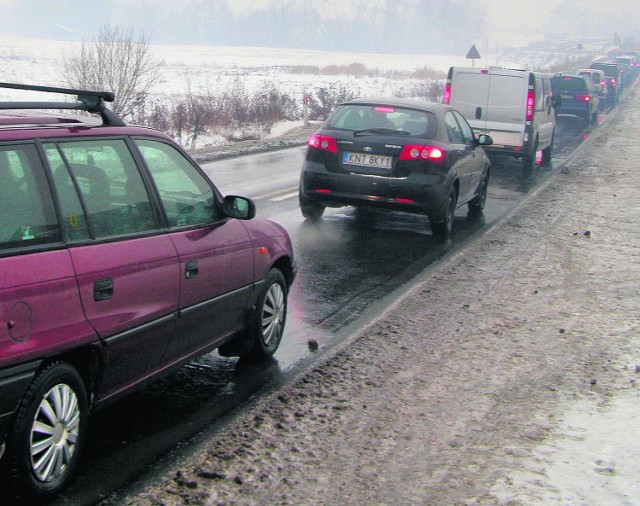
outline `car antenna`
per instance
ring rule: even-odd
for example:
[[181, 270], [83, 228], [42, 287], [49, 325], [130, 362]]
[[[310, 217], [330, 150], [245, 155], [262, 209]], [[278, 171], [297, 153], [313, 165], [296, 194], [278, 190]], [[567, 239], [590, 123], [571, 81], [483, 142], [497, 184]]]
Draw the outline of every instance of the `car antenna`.
[[77, 95], [77, 102], [0, 102], [0, 109], [51, 109], [80, 110], [100, 115], [104, 125], [111, 126], [126, 126], [126, 124], [119, 116], [106, 106], [105, 102], [112, 102], [116, 99], [114, 92], [82, 90], [44, 86], [20, 84], [0, 82], [0, 88], [6, 88], [31, 91], [47, 92], [71, 95]]

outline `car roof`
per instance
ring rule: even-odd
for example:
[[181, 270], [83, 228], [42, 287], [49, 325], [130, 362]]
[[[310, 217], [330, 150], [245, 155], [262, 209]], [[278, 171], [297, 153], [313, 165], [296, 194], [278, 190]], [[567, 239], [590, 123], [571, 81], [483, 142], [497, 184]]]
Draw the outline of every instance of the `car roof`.
[[359, 97], [341, 103], [340, 105], [386, 105], [396, 107], [401, 107], [426, 111], [435, 112], [444, 109], [450, 109], [451, 107], [444, 104], [426, 101], [426, 100], [400, 98], [394, 97]]

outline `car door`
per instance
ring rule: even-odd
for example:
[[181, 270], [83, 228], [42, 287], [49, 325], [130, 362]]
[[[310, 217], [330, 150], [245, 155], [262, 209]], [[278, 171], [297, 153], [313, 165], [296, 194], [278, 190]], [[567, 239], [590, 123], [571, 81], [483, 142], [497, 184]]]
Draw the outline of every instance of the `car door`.
[[[34, 144], [0, 145], [0, 247], [0, 313], [2, 320], [0, 327], [0, 367], [25, 363], [47, 354], [52, 354], [97, 340], [96, 334], [86, 320], [80, 301], [72, 262], [68, 251], [64, 246], [50, 188], [42, 161]], [[15, 407], [15, 399], [2, 398], [0, 402], [0, 419], [7, 404], [11, 409]]]
[[458, 111], [453, 111], [454, 116], [458, 122], [464, 141], [471, 153], [467, 166], [469, 177], [469, 191], [468, 198], [472, 198], [480, 184], [482, 179], [484, 168], [484, 159], [482, 147], [479, 146], [475, 140], [474, 132], [463, 116]]
[[135, 141], [147, 166], [158, 192], [166, 218], [171, 238], [178, 253], [180, 269], [179, 307], [180, 311], [176, 329], [163, 359], [164, 363], [172, 363], [199, 353], [218, 344], [241, 324], [241, 315], [247, 303], [254, 279], [253, 247], [247, 230], [240, 221], [224, 217], [220, 210], [218, 194], [206, 176], [180, 151], [173, 144], [152, 139], [137, 138]]
[[473, 161], [474, 155], [473, 148], [470, 142], [467, 142], [460, 126], [454, 114], [454, 110], [448, 110], [444, 116], [444, 121], [451, 146], [449, 152], [449, 156], [452, 163], [450, 169], [457, 173], [460, 183], [458, 199], [459, 203], [466, 202], [469, 197], [471, 186], [471, 180], [473, 172]]
[[87, 318], [100, 337], [104, 351], [104, 369], [98, 392], [98, 401], [110, 398], [143, 380], [157, 369], [175, 325], [180, 279], [177, 254], [170, 238], [161, 230], [144, 182], [125, 140], [121, 138], [51, 142], [43, 145], [51, 167], [63, 219], [63, 231], [70, 245], [69, 251], [77, 277], [82, 303]]

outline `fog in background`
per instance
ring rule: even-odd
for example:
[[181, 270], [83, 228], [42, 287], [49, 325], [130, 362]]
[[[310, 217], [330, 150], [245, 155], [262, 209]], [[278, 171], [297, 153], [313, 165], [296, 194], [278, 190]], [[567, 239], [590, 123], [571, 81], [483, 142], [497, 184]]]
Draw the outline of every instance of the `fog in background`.
[[464, 52], [474, 43], [481, 49], [498, 50], [548, 38], [613, 41], [615, 37], [639, 42], [640, 15], [637, 0], [388, 0], [324, 0], [318, 3], [302, 0], [120, 0], [0, 0], [0, 38], [36, 38], [75, 41], [90, 40], [96, 37], [99, 27], [105, 24], [129, 26], [146, 33], [154, 44], [260, 46], [359, 52], [453, 54]]

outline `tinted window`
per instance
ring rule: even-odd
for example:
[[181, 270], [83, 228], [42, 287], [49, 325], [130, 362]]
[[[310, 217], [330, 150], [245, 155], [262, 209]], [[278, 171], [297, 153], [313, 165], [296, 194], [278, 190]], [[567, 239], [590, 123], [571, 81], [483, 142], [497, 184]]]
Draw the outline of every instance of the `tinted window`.
[[213, 189], [207, 179], [174, 147], [165, 143], [144, 139], [137, 139], [136, 142], [146, 162], [157, 189], [170, 226], [176, 227], [208, 223], [218, 218]]
[[432, 112], [389, 106], [359, 105], [343, 105], [337, 109], [327, 122], [326, 127], [355, 131], [373, 128], [381, 128], [393, 130], [400, 132], [406, 132], [413, 136], [428, 138], [434, 138], [436, 131], [436, 118]]
[[464, 143], [464, 137], [461, 130], [459, 125], [451, 111], [446, 113], [444, 118], [445, 126], [447, 130], [449, 138], [452, 143]]
[[588, 94], [587, 83], [583, 78], [576, 78], [565, 76], [557, 76], [552, 79], [553, 88], [555, 93], [560, 94]]
[[157, 229], [157, 225], [146, 189], [138, 169], [124, 140], [94, 140], [45, 144], [45, 150], [54, 175], [54, 179], [64, 221], [63, 225], [69, 240], [81, 240], [90, 237], [100, 238], [124, 234], [138, 233]]
[[60, 241], [61, 239], [50, 189], [44, 174], [43, 166], [34, 145], [0, 147], [0, 248], [4, 250], [12, 248], [37, 245]]
[[466, 143], [472, 143], [474, 140], [474, 136], [473, 131], [463, 116], [456, 111], [453, 111], [453, 113], [458, 122], [463, 138]]

